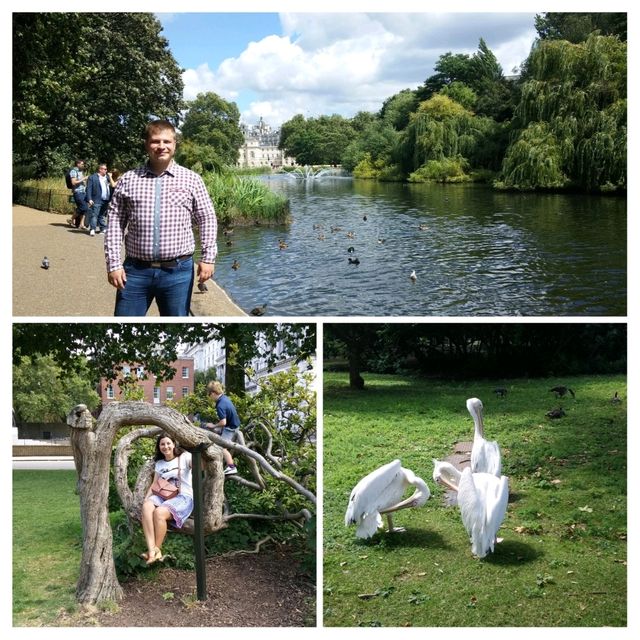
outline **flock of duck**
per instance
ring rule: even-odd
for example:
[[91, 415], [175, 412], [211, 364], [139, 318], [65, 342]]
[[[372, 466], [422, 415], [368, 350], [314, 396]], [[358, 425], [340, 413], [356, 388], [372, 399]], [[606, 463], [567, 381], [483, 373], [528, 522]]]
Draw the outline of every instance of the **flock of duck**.
[[[433, 480], [456, 493], [462, 522], [469, 536], [473, 555], [482, 558], [494, 550], [498, 531], [506, 513], [509, 493], [508, 478], [501, 473], [501, 454], [498, 442], [484, 439], [483, 410], [482, 402], [476, 398], [469, 398], [466, 404], [474, 423], [474, 435], [470, 465], [461, 471], [449, 462], [434, 460]], [[393, 526], [392, 513], [404, 508], [419, 507], [425, 504], [430, 497], [431, 493], [425, 481], [410, 470], [402, 467], [400, 460], [394, 460], [362, 478], [352, 490], [345, 516], [345, 526], [356, 525], [356, 537], [370, 538], [383, 526], [382, 515], [387, 516], [389, 532], [403, 530]], [[401, 499], [408, 486], [416, 487], [414, 493], [406, 499]]]

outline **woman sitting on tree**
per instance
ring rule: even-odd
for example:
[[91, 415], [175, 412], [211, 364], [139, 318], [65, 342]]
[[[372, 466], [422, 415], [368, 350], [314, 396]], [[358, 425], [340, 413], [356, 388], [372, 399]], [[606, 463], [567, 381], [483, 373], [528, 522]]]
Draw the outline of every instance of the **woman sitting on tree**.
[[[148, 565], [163, 560], [161, 546], [165, 538], [169, 521], [174, 520], [176, 528], [181, 528], [193, 509], [192, 468], [192, 458], [190, 453], [182, 450], [171, 436], [163, 433], [157, 439], [154, 459], [156, 459], [154, 481], [145, 496], [142, 508], [142, 524], [148, 551], [142, 555]], [[179, 493], [174, 497], [166, 499], [153, 493], [151, 489], [159, 478], [169, 481], [177, 487]]]

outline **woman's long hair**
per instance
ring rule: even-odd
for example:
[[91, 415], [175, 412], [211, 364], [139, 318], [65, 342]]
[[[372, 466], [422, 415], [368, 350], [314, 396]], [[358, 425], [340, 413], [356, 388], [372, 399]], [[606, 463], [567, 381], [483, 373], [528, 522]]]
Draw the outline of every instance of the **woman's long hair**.
[[179, 445], [176, 439], [172, 436], [166, 433], [162, 433], [157, 437], [156, 441], [154, 459], [156, 461], [165, 459], [164, 455], [160, 452], [160, 441], [164, 438], [169, 438], [173, 442], [174, 446], [174, 455], [177, 457], [181, 455], [184, 451]]

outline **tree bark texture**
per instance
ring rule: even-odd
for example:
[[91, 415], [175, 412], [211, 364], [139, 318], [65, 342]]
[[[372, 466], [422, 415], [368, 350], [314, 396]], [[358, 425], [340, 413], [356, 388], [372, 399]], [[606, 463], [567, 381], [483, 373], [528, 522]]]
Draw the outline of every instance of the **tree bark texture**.
[[[257, 514], [225, 514], [224, 481], [222, 447], [246, 457], [255, 483], [234, 474], [229, 479], [255, 490], [265, 490], [266, 486], [259, 469], [287, 484], [315, 506], [317, 497], [298, 482], [276, 469], [262, 456], [245, 445], [242, 433], [238, 433], [238, 442], [226, 441], [216, 434], [196, 427], [184, 416], [172, 408], [135, 401], [109, 403], [95, 421], [85, 405], [76, 405], [67, 416], [67, 423], [71, 428], [71, 440], [78, 479], [77, 486], [79, 496], [83, 537], [82, 559], [76, 594], [77, 601], [82, 604], [95, 604], [104, 600], [121, 600], [123, 593], [116, 576], [112, 545], [112, 532], [109, 521], [108, 502], [110, 462], [113, 443], [120, 428], [126, 426], [144, 426], [121, 437], [114, 456], [114, 480], [132, 531], [140, 520], [143, 499], [152, 481], [155, 461], [149, 460], [141, 468], [133, 490], [129, 488], [127, 471], [129, 457], [136, 439], [145, 437], [154, 438], [162, 432], [169, 434], [185, 449], [192, 450], [200, 447], [202, 451], [203, 483], [203, 523], [205, 534], [213, 533], [227, 526], [228, 521], [237, 517], [287, 520], [310, 517], [310, 512], [303, 508], [299, 513], [267, 517]], [[180, 532], [193, 534], [193, 519], [188, 519]]]
[[[111, 451], [116, 433], [123, 425], [154, 425], [177, 439], [184, 447], [194, 448], [204, 442], [208, 445], [203, 454], [203, 464], [209, 479], [208, 491], [215, 500], [206, 513], [205, 530], [214, 531], [224, 526], [222, 518], [224, 477], [222, 471], [222, 456], [220, 448], [209, 441], [207, 434], [193, 426], [183, 415], [168, 407], [158, 407], [142, 402], [113, 402], [106, 406], [96, 422], [85, 405], [76, 405], [67, 416], [67, 423], [71, 428], [71, 440], [78, 479], [78, 489], [83, 536], [82, 558], [76, 593], [77, 602], [84, 604], [93, 604], [105, 600], [120, 600], [123, 593], [117, 579], [113, 557], [112, 534], [108, 514], [108, 497]], [[135, 510], [134, 503], [144, 495], [152, 476], [152, 467], [147, 467], [151, 472], [145, 481], [139, 481], [133, 496], [128, 489], [121, 494], [128, 513]]]

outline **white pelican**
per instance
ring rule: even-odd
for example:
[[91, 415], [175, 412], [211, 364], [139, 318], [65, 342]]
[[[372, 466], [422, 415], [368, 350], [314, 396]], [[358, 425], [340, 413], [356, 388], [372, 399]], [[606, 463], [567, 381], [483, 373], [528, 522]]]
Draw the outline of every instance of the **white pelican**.
[[462, 521], [470, 537], [472, 548], [472, 553], [479, 558], [485, 557], [489, 552], [493, 552], [497, 537], [497, 533], [506, 513], [508, 498], [508, 478], [504, 476], [498, 477], [489, 473], [472, 473], [470, 468], [465, 468], [461, 473], [450, 463], [434, 460], [433, 479], [457, 492]]
[[483, 406], [482, 402], [476, 398], [469, 398], [466, 403], [467, 408], [473, 419], [474, 423], [474, 437], [471, 455], [471, 469], [473, 473], [482, 472], [490, 473], [500, 478], [501, 475], [501, 455], [499, 446], [496, 441], [487, 441], [484, 437], [484, 430], [482, 414]]
[[[390, 532], [402, 531], [405, 529], [393, 527], [392, 512], [405, 508], [422, 506], [430, 497], [430, 491], [426, 483], [410, 470], [402, 467], [400, 460], [395, 460], [372, 472], [360, 480], [351, 493], [347, 510], [345, 516], [345, 525], [357, 524], [356, 536], [362, 538], [369, 538], [375, 534], [378, 528], [382, 527], [382, 514], [386, 515]], [[402, 500], [403, 495], [409, 484], [417, 488], [409, 498]]]

